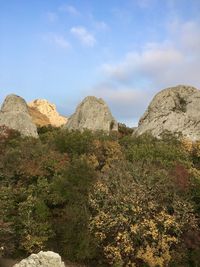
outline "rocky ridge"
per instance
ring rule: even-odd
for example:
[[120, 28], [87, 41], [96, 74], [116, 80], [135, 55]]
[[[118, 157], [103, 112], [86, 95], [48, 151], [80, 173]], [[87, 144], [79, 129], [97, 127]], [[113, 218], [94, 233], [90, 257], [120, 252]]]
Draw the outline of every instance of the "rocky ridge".
[[19, 96], [12, 94], [7, 96], [2, 105], [0, 113], [0, 126], [6, 126], [7, 128], [19, 131], [22, 136], [29, 136], [37, 138], [38, 136], [36, 125], [32, 122], [32, 118], [29, 114], [28, 107], [25, 100]]
[[96, 131], [101, 130], [106, 132], [113, 131], [118, 131], [118, 124], [117, 122], [112, 115], [107, 105], [104, 101], [103, 99], [94, 97], [95, 96], [88, 96], [80, 103], [76, 109], [75, 113], [69, 118], [67, 123], [65, 127], [70, 130], [78, 130], [83, 131], [84, 129], [88, 129], [94, 131]]
[[56, 105], [48, 102], [47, 100], [43, 99], [37, 99], [33, 101], [29, 103], [28, 103], [30, 115], [32, 116], [34, 123], [39, 126], [45, 126], [49, 124], [55, 127], [59, 127], [67, 123], [67, 118], [59, 114], [56, 109]]
[[140, 135], [146, 132], [150, 132], [154, 136], [160, 138], [165, 131], [169, 131], [174, 134], [181, 133], [185, 137], [193, 141], [200, 140], [200, 90], [190, 86], [180, 85], [179, 86], [168, 88], [161, 91], [157, 94], [155, 96], [148, 107], [146, 111], [139, 121], [138, 127], [133, 134]]

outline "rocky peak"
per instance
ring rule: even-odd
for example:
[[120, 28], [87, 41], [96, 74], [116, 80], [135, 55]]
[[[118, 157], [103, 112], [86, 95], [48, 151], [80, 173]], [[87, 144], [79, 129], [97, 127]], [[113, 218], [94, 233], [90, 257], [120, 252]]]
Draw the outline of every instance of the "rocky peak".
[[3, 112], [23, 112], [27, 113], [28, 111], [27, 105], [25, 100], [21, 97], [13, 94], [9, 94], [5, 99], [2, 105], [1, 110]]
[[31, 136], [37, 138], [38, 136], [36, 125], [33, 123], [28, 111], [28, 108], [26, 102], [22, 97], [12, 94], [7, 96], [2, 105], [2, 107], [0, 113], [0, 126], [6, 126], [7, 128], [19, 131], [22, 136]]
[[167, 130], [173, 133], [177, 133], [180, 132], [184, 136], [192, 140], [200, 139], [200, 90], [190, 86], [178, 85], [178, 86], [170, 88], [165, 89], [156, 94], [144, 114], [140, 119], [138, 127], [134, 133], [138, 135], [142, 134], [148, 131], [152, 133], [155, 137], [160, 137], [163, 132]]
[[[40, 112], [43, 115], [48, 119], [43, 121], [45, 126], [47, 123], [48, 120], [49, 122], [49, 124], [53, 125], [51, 126], [59, 127], [67, 122], [67, 118], [63, 116], [59, 115], [59, 114], [56, 109], [56, 105], [48, 102], [47, 100], [43, 99], [36, 99], [28, 104], [29, 106], [29, 108], [32, 109], [32, 113], [30, 109], [31, 114], [33, 118], [33, 120], [36, 120], [36, 111]], [[44, 126], [43, 125], [39, 125], [42, 126]], [[40, 123], [42, 124], [42, 122]]]
[[88, 129], [93, 131], [102, 130], [106, 132], [108, 132], [112, 130], [117, 131], [118, 131], [118, 124], [112, 115], [106, 103], [105, 103], [103, 99], [94, 97], [95, 96], [88, 96], [79, 104], [75, 112], [69, 119], [66, 125], [66, 128], [71, 129], [69, 130], [74, 129], [81, 130]]

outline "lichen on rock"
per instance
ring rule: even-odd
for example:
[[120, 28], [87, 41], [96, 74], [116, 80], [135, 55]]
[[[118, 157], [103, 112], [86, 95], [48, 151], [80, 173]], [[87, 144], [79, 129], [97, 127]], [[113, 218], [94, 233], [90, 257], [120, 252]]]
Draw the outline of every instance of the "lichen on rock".
[[79, 104], [75, 112], [69, 119], [65, 127], [70, 130], [78, 130], [83, 131], [81, 130], [88, 129], [94, 131], [102, 130], [103, 131], [107, 132], [114, 131], [118, 131], [118, 124], [117, 122], [112, 115], [110, 110], [107, 105], [104, 101], [103, 99], [94, 97], [95, 96], [88, 96]]
[[181, 85], [174, 87], [165, 89], [156, 94], [144, 114], [140, 119], [138, 127], [133, 134], [140, 135], [146, 132], [151, 132], [152, 135], [159, 138], [166, 130], [174, 134], [181, 133], [185, 137], [193, 141], [200, 140], [200, 90], [190, 86]]
[[19, 132], [23, 136], [29, 136], [37, 138], [38, 137], [37, 128], [35, 124], [33, 122], [29, 114], [28, 109], [26, 102], [22, 97], [12, 94], [7, 96], [2, 105], [0, 113], [0, 126], [6, 126], [7, 128], [15, 130]]

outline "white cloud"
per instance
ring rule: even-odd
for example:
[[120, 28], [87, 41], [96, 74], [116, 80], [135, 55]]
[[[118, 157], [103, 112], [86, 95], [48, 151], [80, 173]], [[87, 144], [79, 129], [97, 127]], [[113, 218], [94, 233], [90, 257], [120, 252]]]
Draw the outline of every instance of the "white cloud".
[[95, 45], [96, 41], [95, 37], [90, 33], [87, 30], [87, 29], [81, 26], [77, 26], [79, 27], [72, 27], [70, 31], [75, 37], [79, 39], [82, 44], [88, 46], [93, 47]]
[[162, 89], [179, 84], [186, 84], [195, 86], [199, 89], [200, 81], [200, 23], [196, 21], [190, 21], [182, 23], [176, 19], [168, 25], [168, 39], [161, 42], [147, 43], [138, 50], [133, 50], [125, 54], [121, 60], [114, 62], [108, 62], [101, 66], [104, 76], [104, 82], [101, 82], [99, 85], [95, 86], [92, 92], [96, 95], [105, 99], [108, 103], [116, 118], [117, 118], [121, 121], [127, 122], [130, 126], [136, 123], [142, 115], [154, 95]]
[[172, 68], [175, 63], [177, 64], [182, 63], [183, 59], [183, 55], [179, 51], [172, 47], [167, 48], [160, 46], [156, 45], [151, 48], [151, 45], [147, 45], [144, 50], [140, 53], [141, 52], [131, 52], [126, 54], [123, 61], [119, 63], [115, 64], [107, 64], [103, 65], [103, 70], [111, 77], [115, 79], [121, 80], [132, 79], [133, 75], [140, 73], [146, 76], [156, 75], [157, 73], [166, 71], [170, 68]]
[[63, 12], [66, 12], [71, 15], [75, 16], [79, 16], [80, 14], [80, 13], [74, 6], [70, 5], [63, 5], [59, 7], [59, 10]]
[[126, 54], [120, 62], [114, 63], [107, 63], [102, 66], [104, 73], [112, 80], [123, 82], [134, 81], [137, 83], [137, 80], [145, 80], [155, 87], [160, 88], [182, 83], [190, 84], [198, 87], [200, 83], [200, 77], [199, 73], [200, 65], [200, 25], [194, 21], [182, 23], [175, 23], [169, 27], [169, 40], [158, 43], [148, 43], [139, 51], [132, 51]]
[[59, 47], [63, 49], [69, 49], [71, 46], [69, 42], [68, 42], [64, 36], [52, 33], [46, 35], [45, 34], [44, 39], [52, 44], [54, 44]]

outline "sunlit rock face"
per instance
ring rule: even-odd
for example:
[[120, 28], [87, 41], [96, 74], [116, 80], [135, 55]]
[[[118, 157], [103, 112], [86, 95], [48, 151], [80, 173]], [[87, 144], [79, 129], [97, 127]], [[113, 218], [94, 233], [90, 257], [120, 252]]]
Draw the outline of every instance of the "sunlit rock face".
[[34, 124], [30, 115], [29, 114], [28, 107], [25, 100], [21, 97], [13, 94], [7, 96], [2, 105], [0, 113], [0, 126], [6, 126], [7, 128], [19, 131], [22, 136], [29, 136], [37, 138], [38, 137], [37, 128], [35, 124]]
[[48, 126], [51, 125], [50, 121], [47, 116], [46, 116], [37, 110], [36, 108], [28, 106], [29, 113], [31, 117], [34, 124], [38, 127]]
[[51, 125], [55, 127], [59, 127], [67, 123], [67, 118], [59, 114], [56, 109], [56, 105], [48, 102], [47, 100], [43, 99], [36, 99], [28, 104], [31, 116], [32, 116], [33, 120], [38, 126], [42, 126]]
[[140, 119], [138, 127], [134, 133], [136, 135], [140, 135], [146, 132], [150, 132], [154, 136], [160, 138], [164, 131], [169, 131], [174, 134], [181, 133], [185, 137], [193, 141], [200, 140], [200, 90], [190, 86], [181, 85], [174, 87], [165, 89], [156, 94], [144, 114]]
[[94, 131], [103, 130], [101, 131], [107, 132], [114, 131], [118, 131], [118, 124], [112, 115], [110, 110], [107, 105], [104, 101], [103, 99], [94, 97], [95, 96], [88, 96], [79, 104], [75, 112], [69, 119], [65, 127], [70, 130], [78, 130], [83, 131], [81, 130], [88, 129]]
[[23, 260], [19, 263], [14, 265], [13, 267], [65, 267], [64, 261], [63, 263], [60, 256], [60, 255], [51, 251], [44, 252], [42, 251], [37, 254], [32, 254], [27, 258]]

